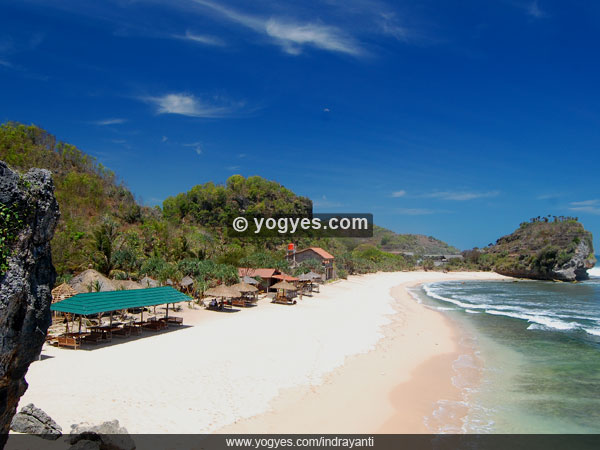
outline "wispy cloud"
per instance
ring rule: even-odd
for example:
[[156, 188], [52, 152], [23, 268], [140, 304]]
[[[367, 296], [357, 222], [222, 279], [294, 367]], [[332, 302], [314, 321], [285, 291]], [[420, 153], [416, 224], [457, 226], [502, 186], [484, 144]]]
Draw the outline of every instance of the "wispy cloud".
[[439, 211], [437, 211], [432, 209], [416, 208], [401, 208], [393, 210], [397, 213], [403, 215], [427, 215], [434, 214]]
[[231, 116], [237, 113], [244, 105], [242, 102], [238, 103], [227, 102], [222, 99], [215, 97], [210, 101], [198, 98], [193, 95], [184, 93], [172, 93], [161, 96], [153, 97], [143, 97], [142, 100], [155, 106], [157, 114], [175, 114], [193, 117], [206, 118], [223, 118]]
[[182, 144], [186, 147], [192, 147], [197, 155], [202, 155], [203, 153], [202, 144], [199, 142], [195, 142], [187, 144]]
[[526, 10], [529, 15], [537, 19], [547, 17], [547, 15], [540, 7], [537, 0], [533, 1], [527, 5]]
[[323, 208], [332, 208], [341, 207], [342, 203], [336, 201], [332, 201], [328, 199], [324, 194], [320, 199], [313, 200], [313, 205], [314, 207]]
[[600, 215], [600, 199], [592, 199], [590, 200], [581, 201], [575, 202], [571, 202], [570, 205], [569, 210], [577, 212], [581, 212], [593, 214]]
[[227, 44], [221, 39], [215, 36], [210, 35], [198, 34], [193, 33], [188, 31], [183, 35], [174, 35], [173, 38], [185, 40], [204, 45], [221, 47]]
[[391, 196], [395, 198], [404, 197], [406, 195], [406, 191], [404, 190], [397, 190], [399, 191], [392, 192]]
[[422, 195], [421, 197], [426, 198], [431, 198], [444, 200], [459, 201], [465, 201], [477, 199], [484, 198], [494, 197], [499, 195], [499, 191], [478, 192], [472, 191], [438, 191]]
[[194, 0], [196, 4], [206, 7], [223, 18], [247, 28], [267, 37], [289, 54], [296, 55], [301, 54], [304, 46], [310, 46], [324, 50], [358, 56], [366, 53], [360, 44], [350, 35], [338, 27], [317, 22], [307, 23], [301, 23], [293, 20], [273, 17], [265, 17], [243, 13], [236, 10], [208, 0]]
[[108, 119], [103, 119], [94, 121], [92, 122], [94, 125], [105, 126], [122, 124], [128, 121], [126, 120], [128, 119], [118, 118], [106, 118]]

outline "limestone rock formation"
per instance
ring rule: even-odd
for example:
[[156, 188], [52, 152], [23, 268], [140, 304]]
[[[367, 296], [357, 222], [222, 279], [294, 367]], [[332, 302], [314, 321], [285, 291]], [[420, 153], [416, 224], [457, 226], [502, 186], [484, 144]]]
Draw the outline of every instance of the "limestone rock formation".
[[496, 244], [483, 251], [494, 258], [494, 270], [501, 274], [515, 277], [548, 280], [574, 281], [583, 280], [588, 278], [587, 270], [593, 267], [595, 263], [592, 234], [584, 229], [583, 225], [574, 218], [544, 218], [522, 223], [520, 227], [512, 233], [499, 239]]
[[62, 434], [62, 428], [42, 410], [38, 408], [33, 404], [28, 404], [18, 413], [13, 417], [11, 425], [11, 430], [16, 432], [39, 435], [40, 437], [51, 440], [58, 439]]
[[59, 215], [58, 205], [54, 195], [54, 187], [50, 172], [46, 170], [33, 169], [22, 175], [10, 169], [4, 162], [0, 161], [0, 239], [0, 335], [0, 419], [0, 449], [5, 445], [10, 425], [20, 398], [27, 388], [25, 375], [31, 362], [38, 358], [51, 320], [50, 306], [51, 302], [51, 290], [55, 281], [56, 275], [51, 259], [50, 244]]

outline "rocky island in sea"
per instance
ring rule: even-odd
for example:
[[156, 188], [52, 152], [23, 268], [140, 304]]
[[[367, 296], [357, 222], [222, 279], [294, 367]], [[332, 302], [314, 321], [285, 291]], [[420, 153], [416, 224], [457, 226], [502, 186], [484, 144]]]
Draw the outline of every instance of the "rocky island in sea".
[[587, 270], [594, 267], [595, 262], [592, 233], [585, 230], [582, 224], [575, 217], [538, 217], [526, 222], [521, 223], [520, 227], [511, 234], [504, 236], [497, 240], [496, 244], [485, 248], [484, 253], [490, 256], [494, 262], [494, 271], [500, 274], [514, 277], [545, 280], [578, 281], [588, 279]]

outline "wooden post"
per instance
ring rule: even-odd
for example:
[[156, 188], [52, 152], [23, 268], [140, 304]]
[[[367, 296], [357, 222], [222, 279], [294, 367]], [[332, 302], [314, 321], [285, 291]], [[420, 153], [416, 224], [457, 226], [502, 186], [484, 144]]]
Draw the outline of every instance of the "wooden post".
[[80, 314], [79, 319], [79, 333], [81, 333], [82, 323], [82, 317]]

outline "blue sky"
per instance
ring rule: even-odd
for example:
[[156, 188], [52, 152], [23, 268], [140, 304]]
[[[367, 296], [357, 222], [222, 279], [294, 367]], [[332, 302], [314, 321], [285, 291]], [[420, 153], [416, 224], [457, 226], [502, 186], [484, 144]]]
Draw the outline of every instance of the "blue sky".
[[171, 1], [0, 1], [0, 119], [35, 123], [91, 154], [114, 171], [145, 204], [160, 204], [164, 198], [208, 181], [223, 182], [232, 174], [257, 175], [276, 180], [299, 194], [312, 198], [317, 212], [373, 212], [376, 223], [396, 231], [432, 235], [463, 248], [486, 245], [534, 215], [576, 215], [600, 240], [600, 195], [598, 184], [600, 129], [600, 2], [505, 0], [481, 2], [327, 0], [308, 2], [207, 0]]

